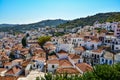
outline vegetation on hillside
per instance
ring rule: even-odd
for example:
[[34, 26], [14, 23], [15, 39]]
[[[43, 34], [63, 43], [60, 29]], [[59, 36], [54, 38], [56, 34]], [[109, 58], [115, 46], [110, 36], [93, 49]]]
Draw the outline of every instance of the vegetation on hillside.
[[115, 22], [113, 21], [117, 22], [120, 21], [120, 12], [112, 12], [108, 13], [101, 13], [91, 16], [90, 16], [83, 18], [76, 19], [63, 24], [58, 25], [58, 27], [63, 28], [71, 28], [75, 27], [88, 25], [92, 26], [94, 23], [94, 22], [98, 21], [99, 23], [110, 22]]
[[38, 29], [38, 27], [43, 27], [48, 26], [52, 27], [67, 28], [72, 28], [80, 26], [91, 25], [95, 24], [93, 23], [97, 21], [101, 23], [107, 22], [111, 22], [116, 21], [116, 22], [120, 21], [120, 12], [110, 12], [108, 13], [101, 13], [91, 16], [90, 16], [83, 18], [79, 18], [74, 20], [70, 20], [72, 21], [58, 19], [54, 20], [45, 20], [40, 22], [29, 24], [24, 24], [20, 25], [16, 24], [18, 25], [6, 24], [1, 24], [0, 27], [0, 31], [4, 31], [8, 32], [12, 31], [10, 32], [25, 32], [27, 30], [31, 30]]
[[59, 25], [67, 22], [67, 20], [57, 19], [55, 20], [45, 20], [35, 23], [27, 24], [17, 25], [19, 24], [14, 25], [10, 24], [1, 24], [0, 27], [0, 32], [3, 31], [8, 32], [12, 31], [12, 32], [16, 31], [14, 32], [25, 32], [25, 30], [31, 30], [38, 29], [40, 27], [50, 26], [51, 27], [55, 27]]

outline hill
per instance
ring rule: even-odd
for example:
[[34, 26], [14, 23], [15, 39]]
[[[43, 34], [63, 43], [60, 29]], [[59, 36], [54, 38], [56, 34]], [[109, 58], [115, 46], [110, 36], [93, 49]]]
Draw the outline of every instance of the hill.
[[19, 25], [19, 24], [14, 25], [12, 24], [1, 24], [0, 27], [0, 31], [7, 31], [7, 32], [11, 31], [22, 32], [27, 30], [38, 29], [38, 27], [43, 27], [48, 26], [53, 27], [64, 28], [68, 27], [66, 28], [72, 28], [80, 26], [91, 25], [95, 24], [93, 23], [97, 21], [100, 23], [109, 22], [117, 21], [116, 22], [120, 21], [120, 12], [110, 12], [108, 13], [99, 13], [95, 15], [86, 17], [84, 18], [80, 18], [73, 20], [70, 21], [66, 20], [59, 19], [53, 20], [44, 20], [36, 23], [26, 24]]
[[58, 25], [58, 27], [63, 28], [68, 27], [66, 28], [71, 28], [79, 26], [91, 25], [95, 24], [93, 23], [97, 21], [100, 23], [109, 22], [117, 21], [116, 22], [120, 21], [120, 12], [110, 12], [108, 13], [101, 13], [91, 16], [90, 16], [83, 18], [79, 18], [68, 22], [63, 24]]
[[16, 31], [22, 31], [26, 30], [37, 29], [39, 27], [45, 27], [46, 26], [55, 27], [59, 25], [67, 22], [67, 20], [57, 19], [55, 20], [44, 20], [36, 23], [26, 24], [18, 25], [20, 24], [0, 24], [0, 31], [11, 31], [9, 30]]

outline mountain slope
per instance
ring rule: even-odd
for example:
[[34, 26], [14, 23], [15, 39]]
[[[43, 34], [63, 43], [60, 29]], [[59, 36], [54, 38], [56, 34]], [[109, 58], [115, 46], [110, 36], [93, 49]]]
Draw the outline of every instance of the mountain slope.
[[66, 27], [69, 28], [73, 28], [78, 26], [93, 25], [94, 23], [94, 22], [98, 21], [99, 23], [110, 22], [116, 21], [116, 22], [120, 21], [120, 12], [110, 12], [108, 13], [101, 13], [91, 16], [90, 16], [83, 18], [79, 18], [74, 20], [70, 20], [72, 21], [58, 19], [54, 20], [45, 20], [40, 22], [29, 24], [24, 24], [20, 25], [16, 24], [17, 25], [7, 24], [1, 24], [0, 27], [0, 31], [9, 31], [7, 32], [12, 31], [24, 31], [33, 29], [37, 29], [38, 27], [42, 27], [49, 26], [53, 27], [66, 28]]
[[1, 24], [0, 27], [0, 31], [11, 31], [9, 30], [15, 31], [19, 31], [26, 30], [37, 29], [39, 27], [45, 27], [46, 26], [55, 27], [59, 25], [67, 22], [67, 20], [57, 19], [55, 20], [46, 20], [35, 23], [27, 24], [18, 25], [17, 23], [16, 25], [14, 24], [15, 25], [9, 24]]
[[63, 28], [67, 27], [70, 28], [76, 27], [79, 26], [92, 25], [93, 25], [95, 21], [98, 21], [99, 23], [110, 22], [116, 21], [116, 22], [120, 21], [120, 12], [111, 12], [109, 13], [101, 13], [91, 16], [90, 16], [83, 18], [76, 19], [68, 22], [67, 23], [58, 25], [58, 27]]

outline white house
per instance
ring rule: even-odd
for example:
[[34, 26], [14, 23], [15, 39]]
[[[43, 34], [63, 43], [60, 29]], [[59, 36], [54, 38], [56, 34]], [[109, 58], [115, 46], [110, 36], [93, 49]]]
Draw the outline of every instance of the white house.
[[118, 38], [114, 38], [113, 40], [112, 38], [112, 42], [111, 49], [114, 51], [120, 51], [120, 39]]
[[36, 56], [32, 58], [32, 67], [31, 68], [35, 70], [35, 69], [40, 71], [44, 71], [43, 70], [45, 63], [45, 58], [40, 57]]
[[119, 37], [120, 37], [120, 24], [119, 22], [117, 26], [115, 26], [114, 32], [114, 36]]
[[98, 49], [98, 47], [103, 43], [101, 41], [97, 40], [88, 40], [85, 42], [85, 46], [84, 44], [85, 48], [87, 48], [89, 50], [94, 49], [94, 50]]
[[116, 37], [109, 35], [111, 36], [108, 35], [104, 37], [104, 43], [103, 41], [104, 44], [109, 46], [112, 45], [112, 42]]
[[113, 63], [113, 58], [114, 56], [112, 55], [114, 54], [108, 51], [104, 51], [103, 56], [100, 57], [100, 64], [105, 64], [112, 65]]
[[54, 59], [52, 60], [48, 60], [47, 63], [48, 67], [47, 68], [48, 72], [56, 73], [55, 72], [56, 70], [59, 66], [59, 60], [58, 59]]
[[58, 44], [56, 49], [57, 53], [58, 51], [63, 50], [67, 52], [72, 53], [73, 51], [73, 45], [71, 44]]
[[57, 53], [55, 54], [57, 55], [59, 59], [64, 59], [68, 58], [68, 53], [66, 51], [62, 50], [61, 50]]
[[100, 58], [102, 55], [104, 51], [105, 50], [98, 49], [96, 50], [86, 50], [82, 55], [84, 59], [85, 62], [91, 65], [101, 64], [100, 63]]
[[115, 61], [114, 59], [115, 63], [116, 63], [120, 62], [120, 53], [117, 53], [114, 57]]

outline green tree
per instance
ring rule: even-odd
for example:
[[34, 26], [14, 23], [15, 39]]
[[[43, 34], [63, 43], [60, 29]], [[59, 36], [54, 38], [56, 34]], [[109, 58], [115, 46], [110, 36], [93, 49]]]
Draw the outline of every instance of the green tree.
[[52, 74], [48, 73], [49, 74], [45, 74], [45, 80], [52, 80]]
[[119, 72], [120, 68], [120, 64], [116, 64], [111, 66], [112, 65], [108, 65], [104, 64], [105, 65], [99, 65], [95, 66], [95, 67], [93, 71], [94, 76], [98, 78], [96, 79], [103, 80], [116, 80], [120, 79], [120, 78], [119, 74], [120, 76], [120, 70]]
[[40, 78], [38, 77], [36, 77], [36, 80], [40, 80]]
[[38, 40], [39, 45], [43, 48], [43, 46], [46, 42], [51, 40], [51, 37], [49, 36], [41, 36], [43, 37], [39, 37]]
[[22, 39], [22, 43], [23, 47], [26, 47], [27, 46], [26, 37], [23, 37]]

